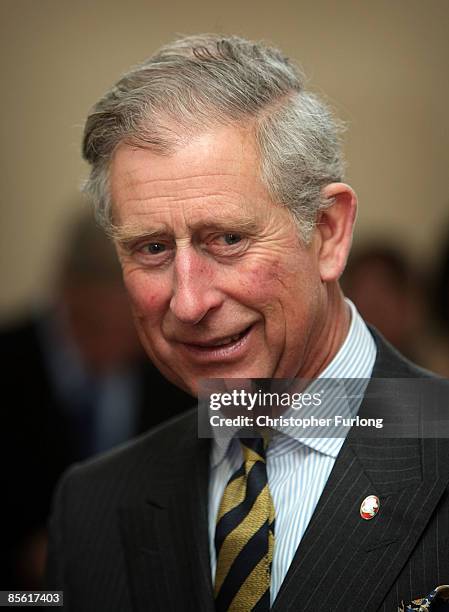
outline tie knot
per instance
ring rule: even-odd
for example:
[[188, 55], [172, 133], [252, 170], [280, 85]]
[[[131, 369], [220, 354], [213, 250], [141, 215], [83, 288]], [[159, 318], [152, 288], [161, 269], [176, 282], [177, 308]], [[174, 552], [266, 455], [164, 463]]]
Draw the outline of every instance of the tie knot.
[[245, 463], [246, 462], [252, 462], [261, 461], [265, 462], [266, 456], [266, 449], [268, 442], [268, 438], [262, 437], [257, 437], [255, 438], [240, 438], [240, 442]]

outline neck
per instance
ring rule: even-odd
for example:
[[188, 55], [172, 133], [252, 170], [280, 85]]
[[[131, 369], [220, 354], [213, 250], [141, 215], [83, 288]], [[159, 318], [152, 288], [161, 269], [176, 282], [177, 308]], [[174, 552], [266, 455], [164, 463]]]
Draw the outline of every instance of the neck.
[[324, 315], [317, 320], [317, 333], [310, 338], [309, 342], [307, 363], [310, 365], [298, 373], [298, 377], [309, 378], [315, 378], [325, 369], [335, 356], [346, 338], [349, 331], [350, 321], [350, 310], [344, 299], [343, 294], [338, 284], [336, 283], [328, 286], [326, 299], [327, 303], [324, 311]]

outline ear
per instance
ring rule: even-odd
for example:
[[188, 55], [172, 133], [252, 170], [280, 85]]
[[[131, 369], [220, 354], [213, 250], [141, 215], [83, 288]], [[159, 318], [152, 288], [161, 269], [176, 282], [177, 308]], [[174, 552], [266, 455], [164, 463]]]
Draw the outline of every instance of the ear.
[[353, 189], [344, 183], [331, 183], [323, 188], [321, 194], [323, 199], [334, 201], [331, 205], [320, 213], [317, 223], [318, 238], [320, 242], [319, 255], [319, 268], [322, 282], [337, 281], [344, 270], [352, 241], [353, 226], [355, 222], [357, 206], [357, 197]]

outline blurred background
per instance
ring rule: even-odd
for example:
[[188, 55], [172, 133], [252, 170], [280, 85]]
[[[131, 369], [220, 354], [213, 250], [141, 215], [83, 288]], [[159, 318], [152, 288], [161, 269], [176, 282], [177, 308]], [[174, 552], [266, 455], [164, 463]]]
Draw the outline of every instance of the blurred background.
[[[143, 430], [163, 417], [150, 407], [145, 384], [166, 395], [174, 413], [191, 405], [192, 399], [167, 386], [141, 354], [133, 332], [114, 257], [89, 220], [89, 205], [79, 196], [79, 187], [88, 170], [79, 156], [83, 122], [89, 108], [120, 74], [177, 35], [209, 31], [236, 34], [272, 42], [301, 64], [314, 91], [322, 95], [349, 127], [346, 136], [347, 180], [358, 193], [360, 206], [353, 251], [342, 284], [367, 320], [376, 325], [399, 349], [419, 363], [449, 376], [449, 191], [447, 180], [449, 165], [449, 35], [449, 2], [445, 0], [379, 0], [375, 3], [351, 0], [213, 2], [202, 0], [159, 2], [152, 0], [1, 0], [0, 7], [0, 66], [2, 82], [0, 125], [1, 170], [0, 285], [1, 364], [4, 389], [2, 461], [15, 468], [1, 473], [9, 492], [6, 519], [2, 521], [1, 588], [38, 588], [45, 554], [45, 523], [55, 479], [70, 462], [102, 450]], [[119, 400], [135, 407], [124, 419]], [[114, 404], [114, 419], [103, 411]]]

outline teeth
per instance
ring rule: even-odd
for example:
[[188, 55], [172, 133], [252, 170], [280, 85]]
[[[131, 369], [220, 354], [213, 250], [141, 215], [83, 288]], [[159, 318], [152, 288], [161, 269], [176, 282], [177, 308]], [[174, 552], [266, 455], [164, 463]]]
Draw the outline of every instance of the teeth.
[[223, 340], [216, 343], [215, 346], [221, 346], [237, 340], [240, 338], [241, 334], [239, 333], [224, 339]]

